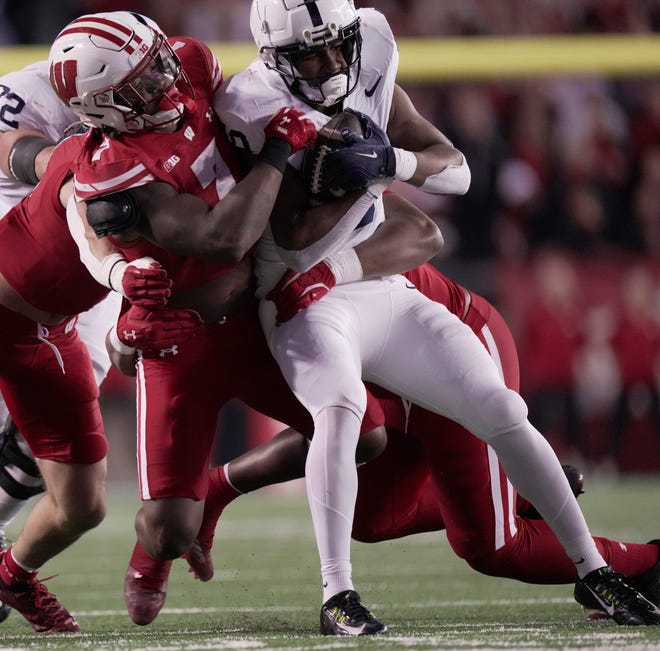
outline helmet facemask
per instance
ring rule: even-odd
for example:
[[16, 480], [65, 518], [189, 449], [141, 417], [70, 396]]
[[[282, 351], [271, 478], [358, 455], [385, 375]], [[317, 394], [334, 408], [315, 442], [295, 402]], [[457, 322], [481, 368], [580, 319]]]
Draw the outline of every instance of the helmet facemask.
[[[156, 53], [146, 61], [144, 66], [117, 86], [112, 92], [115, 105], [126, 108], [125, 119], [129, 131], [148, 129], [166, 130], [176, 124], [182, 116], [183, 106], [178, 100], [179, 94], [175, 85], [181, 74], [180, 62], [163, 36], [159, 34], [154, 45]], [[130, 128], [133, 124], [136, 128]]]
[[[326, 107], [334, 106], [350, 95], [355, 90], [360, 74], [360, 65], [362, 50], [362, 40], [358, 24], [341, 31], [343, 35], [319, 45], [318, 44], [297, 46], [292, 52], [289, 48], [275, 48], [275, 66], [291, 92], [311, 104]], [[340, 47], [346, 66], [336, 73], [310, 79], [301, 76], [297, 65], [301, 58], [308, 56], [313, 56], [315, 50], [326, 47], [336, 47]]]

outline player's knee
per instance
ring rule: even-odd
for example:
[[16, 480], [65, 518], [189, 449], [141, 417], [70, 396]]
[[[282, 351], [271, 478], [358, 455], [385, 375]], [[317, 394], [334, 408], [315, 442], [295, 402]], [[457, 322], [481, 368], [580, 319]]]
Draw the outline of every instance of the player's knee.
[[485, 419], [483, 426], [484, 440], [498, 435], [518, 428], [526, 421], [528, 412], [526, 403], [518, 393], [505, 387], [492, 392], [483, 400], [481, 413]]
[[64, 513], [65, 527], [72, 532], [81, 533], [91, 530], [101, 524], [105, 518], [106, 514], [106, 505], [104, 499], [91, 499], [79, 502], [73, 507], [66, 509]]
[[512, 557], [512, 551], [506, 546], [498, 550], [492, 550], [482, 555], [472, 557], [465, 559], [469, 566], [476, 571], [487, 576], [507, 578], [519, 578], [517, 571], [518, 558]]
[[166, 525], [163, 523], [159, 523], [149, 528], [145, 540], [140, 536], [140, 541], [145, 550], [151, 557], [161, 560], [171, 560], [181, 557], [188, 549], [194, 540], [199, 527], [196, 529], [182, 522], [176, 525]]

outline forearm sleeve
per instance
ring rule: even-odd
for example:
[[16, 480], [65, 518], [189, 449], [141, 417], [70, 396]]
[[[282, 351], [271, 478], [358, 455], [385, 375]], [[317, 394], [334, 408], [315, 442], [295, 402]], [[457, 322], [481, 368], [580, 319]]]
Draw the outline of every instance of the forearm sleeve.
[[71, 234], [78, 247], [80, 259], [94, 279], [102, 285], [112, 289], [109, 278], [110, 274], [109, 270], [115, 263], [124, 259], [123, 255], [116, 252], [99, 259], [92, 250], [86, 236], [83, 221], [78, 213], [75, 199], [72, 195], [67, 204], [67, 223]]
[[450, 165], [438, 173], [427, 177], [420, 189], [427, 193], [436, 194], [463, 195], [468, 191], [471, 180], [471, 173], [464, 155], [461, 165]]

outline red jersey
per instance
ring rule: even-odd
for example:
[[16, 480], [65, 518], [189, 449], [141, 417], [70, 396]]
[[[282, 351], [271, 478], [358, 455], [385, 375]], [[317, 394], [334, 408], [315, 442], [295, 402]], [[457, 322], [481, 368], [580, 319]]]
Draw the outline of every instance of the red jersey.
[[[185, 98], [185, 112], [181, 123], [175, 132], [148, 131], [139, 133], [115, 133], [109, 135], [94, 129], [88, 136], [75, 172], [75, 192], [80, 199], [88, 199], [156, 182], [168, 183], [181, 193], [193, 194], [213, 206], [235, 186], [238, 170], [222, 128], [212, 108], [213, 96], [222, 83], [222, 74], [219, 62], [204, 44], [193, 39], [176, 37], [168, 39], [180, 59], [191, 86], [191, 97]], [[173, 280], [175, 290], [203, 284], [227, 272], [232, 266], [214, 264], [167, 251], [143, 238], [127, 243], [113, 240], [129, 260], [144, 256], [151, 256], [160, 262]]]
[[71, 175], [71, 162], [77, 155], [84, 141], [84, 136], [72, 136], [61, 143], [55, 148], [44, 176], [33, 192], [12, 208], [0, 222], [0, 272], [16, 292], [26, 301], [38, 309], [63, 315], [75, 315], [88, 310], [107, 295], [108, 289], [100, 285], [89, 273], [80, 260], [78, 249], [68, 230], [65, 211], [59, 199], [60, 189]]
[[476, 332], [480, 330], [486, 322], [488, 314], [481, 314], [482, 310], [468, 310], [472, 302], [473, 296], [469, 291], [443, 274], [429, 262], [421, 266], [409, 271], [404, 274], [415, 286], [420, 292], [435, 302], [443, 304]]

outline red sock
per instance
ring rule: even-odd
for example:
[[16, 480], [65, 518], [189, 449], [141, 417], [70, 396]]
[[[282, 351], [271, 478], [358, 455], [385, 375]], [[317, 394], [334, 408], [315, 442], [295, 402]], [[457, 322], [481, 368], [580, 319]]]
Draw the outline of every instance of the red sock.
[[625, 542], [625, 543], [600, 537], [594, 537], [598, 549], [607, 563], [611, 565], [616, 571], [629, 577], [636, 577], [652, 567], [658, 562], [660, 549], [658, 545], [653, 543], [641, 544]]
[[28, 571], [22, 568], [16, 561], [13, 556], [12, 547], [10, 547], [3, 556], [3, 560], [0, 564], [0, 580], [6, 585], [31, 583], [37, 575], [38, 571]]
[[148, 554], [137, 540], [129, 564], [142, 575], [142, 580], [145, 584], [153, 582], [154, 587], [158, 587], [168, 578], [170, 570], [172, 564], [172, 560], [161, 560], [155, 559]]
[[209, 477], [209, 488], [205, 504], [203, 518], [198, 537], [203, 549], [207, 550], [211, 548], [217, 523], [225, 507], [242, 494], [233, 487], [229, 482], [227, 478], [224, 466], [219, 466], [210, 470]]

